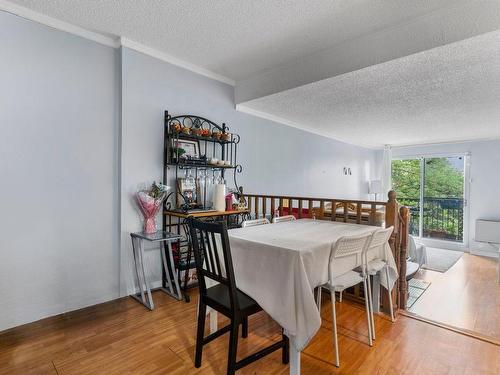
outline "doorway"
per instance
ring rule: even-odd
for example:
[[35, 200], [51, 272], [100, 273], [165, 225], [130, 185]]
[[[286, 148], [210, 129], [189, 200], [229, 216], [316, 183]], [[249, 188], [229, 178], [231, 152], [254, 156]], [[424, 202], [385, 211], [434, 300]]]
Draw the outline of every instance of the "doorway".
[[392, 160], [392, 183], [399, 202], [410, 208], [411, 217], [410, 230], [409, 259], [407, 263], [408, 297], [407, 311], [409, 315], [461, 331], [497, 344], [500, 337], [500, 324], [498, 324], [498, 307], [494, 304], [500, 297], [500, 287], [496, 280], [496, 259], [467, 254], [468, 240], [468, 208], [470, 154], [460, 154], [418, 155]]

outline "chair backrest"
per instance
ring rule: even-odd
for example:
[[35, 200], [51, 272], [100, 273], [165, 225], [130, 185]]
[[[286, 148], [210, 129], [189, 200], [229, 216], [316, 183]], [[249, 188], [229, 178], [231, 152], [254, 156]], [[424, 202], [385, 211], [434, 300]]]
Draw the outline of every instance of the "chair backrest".
[[371, 237], [371, 233], [364, 233], [366, 234], [351, 236], [345, 236], [338, 239], [335, 243], [331, 251], [329, 266], [329, 276], [335, 275], [335, 266], [339, 266], [338, 261], [341, 258], [353, 258], [349, 265], [353, 269], [360, 266], [364, 269], [365, 265], [363, 257], [367, 244]]
[[260, 219], [250, 220], [246, 220], [242, 222], [242, 228], [255, 226], [261, 225], [270, 224], [269, 220], [266, 218], [262, 218]]
[[[388, 245], [388, 241], [395, 227], [392, 226], [388, 228], [383, 228], [379, 229], [372, 233], [371, 237], [366, 248], [365, 261], [367, 262], [369, 257], [370, 257], [369, 253], [379, 251], [381, 247]], [[375, 256], [377, 258], [379, 257]]]
[[284, 216], [278, 217], [274, 217], [272, 220], [273, 223], [277, 223], [282, 222], [292, 221], [296, 220], [295, 216], [293, 215], [286, 215]]
[[210, 279], [224, 285], [228, 288], [231, 308], [235, 312], [239, 309], [236, 285], [232, 260], [227, 230], [227, 226], [225, 222], [205, 222], [189, 217], [188, 222], [190, 233], [190, 238], [193, 248], [196, 265], [200, 294], [201, 298], [206, 297], [207, 293], [206, 278]]

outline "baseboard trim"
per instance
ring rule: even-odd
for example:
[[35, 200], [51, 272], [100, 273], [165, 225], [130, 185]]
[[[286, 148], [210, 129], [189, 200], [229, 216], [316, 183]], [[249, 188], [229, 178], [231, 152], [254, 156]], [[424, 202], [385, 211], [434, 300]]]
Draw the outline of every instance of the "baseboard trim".
[[500, 255], [498, 252], [491, 251], [479, 249], [470, 249], [470, 254], [480, 256], [494, 258], [498, 258]]
[[[126, 295], [119, 296], [121, 297], [125, 297], [130, 296], [134, 294], [139, 294], [140, 292], [139, 288], [136, 286], [127, 289]], [[151, 291], [152, 290], [163, 286], [162, 284], [162, 280], [158, 280], [156, 281], [149, 281]]]
[[467, 252], [469, 251], [468, 247], [463, 243], [457, 243], [455, 242], [442, 240], [425, 238], [415, 237], [416, 241], [426, 246], [426, 247], [437, 248], [454, 251]]
[[399, 313], [404, 316], [435, 326], [451, 331], [485, 342], [498, 346], [500, 346], [500, 340], [497, 339], [490, 336], [485, 335], [465, 329], [460, 328], [436, 321], [431, 319], [425, 318], [421, 316], [406, 310], [399, 310]]

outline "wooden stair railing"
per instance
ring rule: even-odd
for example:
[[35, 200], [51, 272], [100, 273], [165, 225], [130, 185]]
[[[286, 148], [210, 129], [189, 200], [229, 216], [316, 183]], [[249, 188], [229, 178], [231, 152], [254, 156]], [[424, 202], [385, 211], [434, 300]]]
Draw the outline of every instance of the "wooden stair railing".
[[[342, 221], [341, 222], [389, 227], [394, 225], [394, 231], [390, 237], [389, 242], [400, 276], [392, 292], [393, 305], [396, 313], [398, 309], [405, 309], [408, 296], [408, 289], [406, 279], [406, 262], [408, 251], [409, 222], [410, 218], [408, 207], [400, 206], [397, 201], [395, 192], [391, 191], [388, 195], [388, 201], [373, 201], [289, 196], [256, 194], [244, 194], [251, 215], [254, 219], [265, 217], [271, 220], [276, 215], [282, 216], [290, 213], [298, 218], [314, 218], [320, 220]], [[389, 294], [382, 287], [381, 296], [382, 309], [387, 311]], [[361, 296], [359, 288], [354, 291], [354, 298], [358, 300]]]
[[255, 194], [244, 194], [251, 216], [256, 219], [264, 217], [271, 219], [277, 215], [282, 216], [286, 214], [294, 214], [298, 219], [302, 218], [311, 217], [327, 220], [349, 222], [360, 224], [382, 225], [384, 220], [384, 215], [383, 210], [387, 203], [382, 201], [346, 200], [340, 199], [320, 198]]

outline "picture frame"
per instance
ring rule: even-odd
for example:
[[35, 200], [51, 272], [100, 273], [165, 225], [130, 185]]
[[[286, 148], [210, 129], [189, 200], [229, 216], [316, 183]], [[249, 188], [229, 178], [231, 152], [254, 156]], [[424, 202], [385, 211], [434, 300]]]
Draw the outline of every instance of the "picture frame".
[[177, 194], [179, 195], [178, 200], [178, 206], [179, 208], [186, 204], [193, 207], [199, 204], [199, 187], [197, 179], [192, 182], [185, 178], [178, 178], [177, 183]]
[[172, 147], [177, 148], [183, 149], [185, 152], [181, 157], [182, 158], [192, 158], [196, 159], [200, 158], [200, 147], [199, 140], [176, 139], [172, 139], [173, 143]]

